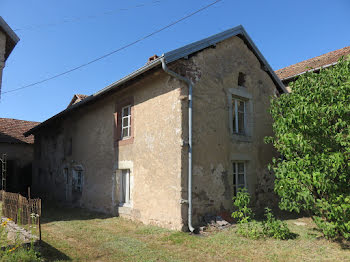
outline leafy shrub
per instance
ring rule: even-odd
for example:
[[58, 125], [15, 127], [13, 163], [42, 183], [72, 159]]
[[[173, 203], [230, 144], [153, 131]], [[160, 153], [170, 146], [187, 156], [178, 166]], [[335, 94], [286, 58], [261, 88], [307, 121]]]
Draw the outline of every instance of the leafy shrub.
[[234, 206], [238, 209], [232, 213], [232, 217], [236, 218], [239, 224], [237, 227], [237, 233], [245, 237], [253, 239], [258, 239], [262, 237], [270, 237], [283, 240], [291, 238], [293, 235], [290, 231], [286, 223], [280, 220], [276, 219], [269, 208], [265, 208], [266, 212], [265, 214], [266, 220], [261, 223], [251, 219], [253, 215], [252, 209], [248, 207], [250, 200], [250, 194], [244, 189], [238, 192], [236, 197], [233, 198], [234, 202]]
[[250, 196], [246, 189], [244, 188], [245, 189], [240, 189], [235, 197], [233, 197], [234, 205], [237, 209], [237, 210], [232, 213], [232, 217], [237, 219], [239, 223], [246, 223], [250, 221], [253, 213], [251, 209], [247, 206], [250, 204]]
[[265, 237], [271, 237], [277, 239], [281, 239], [283, 240], [291, 238], [292, 234], [289, 229], [286, 223], [283, 221], [276, 219], [269, 208], [265, 208], [265, 214], [266, 218], [267, 219], [262, 222], [263, 233]]
[[261, 223], [258, 222], [254, 220], [252, 220], [252, 221], [244, 223], [238, 225], [237, 229], [237, 233], [241, 235], [242, 236], [253, 239], [258, 239], [262, 237], [263, 237], [262, 226], [261, 228]]
[[314, 220], [316, 224], [326, 237], [331, 238], [339, 236], [350, 239], [350, 103], [350, 60], [339, 60], [337, 65], [325, 69], [321, 69], [319, 73], [307, 73], [302, 75], [291, 85], [292, 93], [273, 100], [270, 111], [274, 120], [273, 127], [275, 137], [268, 139], [284, 158], [274, 159], [273, 168], [275, 172], [275, 191], [280, 197], [280, 209], [297, 212], [306, 211]]

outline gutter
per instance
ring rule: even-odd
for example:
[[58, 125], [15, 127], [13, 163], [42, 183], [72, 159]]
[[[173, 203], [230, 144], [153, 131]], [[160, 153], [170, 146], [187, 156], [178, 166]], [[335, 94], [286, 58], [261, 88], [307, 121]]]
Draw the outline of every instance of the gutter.
[[188, 85], [189, 91], [188, 98], [189, 102], [188, 113], [188, 128], [189, 126], [188, 133], [188, 227], [191, 233], [195, 230], [193, 226], [192, 225], [192, 113], [193, 115], [192, 106], [192, 93], [193, 85], [191, 81], [189, 79], [178, 74], [168, 68], [165, 61], [164, 55], [162, 55], [161, 60], [163, 70], [168, 74], [173, 77], [179, 79], [179, 80], [184, 82]]

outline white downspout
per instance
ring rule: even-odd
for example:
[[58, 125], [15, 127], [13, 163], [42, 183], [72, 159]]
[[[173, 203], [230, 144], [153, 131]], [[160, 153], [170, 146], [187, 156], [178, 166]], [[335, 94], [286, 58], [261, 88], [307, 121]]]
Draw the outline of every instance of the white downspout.
[[188, 84], [189, 90], [188, 98], [189, 102], [188, 113], [188, 128], [189, 126], [188, 135], [188, 147], [189, 145], [188, 154], [188, 227], [191, 232], [195, 230], [193, 226], [192, 225], [192, 91], [193, 85], [191, 81], [189, 79], [182, 76], [169, 69], [166, 64], [164, 56], [161, 58], [162, 66], [163, 70], [170, 75]]

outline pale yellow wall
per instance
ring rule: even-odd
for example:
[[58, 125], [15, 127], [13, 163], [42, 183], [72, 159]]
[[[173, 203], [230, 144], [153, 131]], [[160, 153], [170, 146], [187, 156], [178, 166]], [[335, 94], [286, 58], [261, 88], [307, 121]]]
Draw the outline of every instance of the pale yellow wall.
[[[155, 74], [146, 77], [124, 90], [108, 96], [94, 104], [71, 115], [55, 127], [47, 128], [40, 133], [42, 148], [42, 160], [35, 163], [35, 173], [40, 166], [45, 174], [53, 173], [53, 178], [45, 180], [44, 184], [35, 188], [47, 193], [52, 197], [61, 200], [65, 200], [65, 183], [63, 175], [63, 167], [71, 168], [75, 165], [82, 165], [85, 171], [84, 188], [81, 199], [76, 204], [96, 210], [122, 215], [145, 222], [176, 229], [182, 229], [182, 222], [180, 206], [181, 192], [181, 173], [182, 127], [180, 91], [178, 81], [169, 80], [168, 76], [159, 69]], [[117, 101], [129, 96], [134, 96], [134, 140], [132, 144], [114, 147], [114, 117], [115, 105]], [[118, 200], [119, 194], [114, 194], [118, 189], [118, 179], [116, 179], [116, 169], [125, 167], [125, 163], [132, 164], [131, 194], [132, 206], [128, 208], [118, 208]], [[64, 147], [71, 136], [73, 143], [72, 156], [64, 155]], [[36, 141], [40, 138], [37, 134]]]

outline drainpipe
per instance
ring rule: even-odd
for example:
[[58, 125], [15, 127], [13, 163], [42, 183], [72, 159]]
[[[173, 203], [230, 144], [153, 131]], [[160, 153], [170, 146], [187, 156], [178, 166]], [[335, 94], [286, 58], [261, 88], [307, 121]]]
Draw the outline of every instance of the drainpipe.
[[188, 154], [188, 227], [191, 233], [195, 230], [193, 226], [192, 225], [192, 90], [193, 86], [191, 81], [189, 79], [182, 76], [169, 69], [166, 64], [164, 56], [164, 54], [161, 59], [162, 65], [163, 70], [168, 74], [184, 82], [188, 85], [189, 91], [188, 98], [189, 102], [188, 113], [188, 124], [189, 128], [188, 133], [188, 147], [189, 145]]

